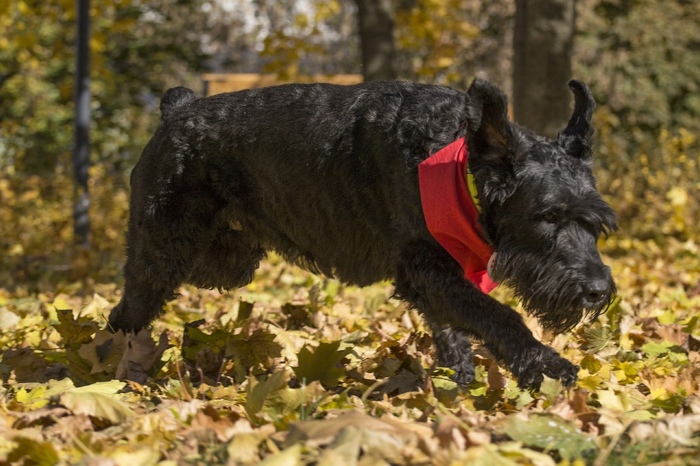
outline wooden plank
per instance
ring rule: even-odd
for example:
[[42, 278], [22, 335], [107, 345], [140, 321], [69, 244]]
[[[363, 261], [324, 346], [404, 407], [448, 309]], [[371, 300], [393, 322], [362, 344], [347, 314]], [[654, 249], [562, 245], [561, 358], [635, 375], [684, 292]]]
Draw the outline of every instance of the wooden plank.
[[302, 83], [308, 83], [319, 82], [343, 85], [350, 85], [362, 82], [362, 76], [357, 74], [315, 75], [303, 76], [299, 76], [293, 81], [279, 80], [276, 75], [245, 73], [239, 73], [235, 74], [204, 74], [202, 78], [206, 95], [212, 95], [227, 92], [232, 92], [247, 89], [264, 87], [289, 83], [293, 82]]

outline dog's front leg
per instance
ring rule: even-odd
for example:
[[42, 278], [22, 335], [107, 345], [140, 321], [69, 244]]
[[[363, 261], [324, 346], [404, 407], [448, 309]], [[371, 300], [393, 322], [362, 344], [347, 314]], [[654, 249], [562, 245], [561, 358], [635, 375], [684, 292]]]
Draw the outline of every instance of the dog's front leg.
[[[422, 312], [433, 329], [440, 363], [447, 362], [456, 372], [456, 380], [467, 383], [470, 379], [468, 372], [471, 362], [463, 359], [473, 357], [468, 342], [469, 334], [481, 341], [496, 358], [504, 363], [517, 378], [521, 387], [538, 389], [545, 375], [561, 380], [565, 387], [573, 384], [577, 377], [578, 367], [561, 357], [556, 351], [536, 340], [519, 315], [514, 310], [483, 293], [464, 278], [461, 268], [443, 248], [431, 242], [420, 240], [411, 243], [404, 249], [397, 273], [396, 290], [398, 295]], [[463, 348], [452, 347], [455, 343], [460, 344]]]

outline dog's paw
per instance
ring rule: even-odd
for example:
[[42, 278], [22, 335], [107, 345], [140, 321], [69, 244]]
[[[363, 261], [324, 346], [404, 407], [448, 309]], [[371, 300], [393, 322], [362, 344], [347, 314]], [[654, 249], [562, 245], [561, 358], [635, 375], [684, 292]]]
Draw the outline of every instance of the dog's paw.
[[433, 338], [437, 353], [438, 364], [443, 367], [448, 367], [455, 372], [451, 377], [453, 381], [461, 385], [467, 385], [474, 381], [475, 375], [473, 356], [469, 335], [464, 332], [448, 326], [440, 326], [433, 332]]
[[565, 387], [568, 387], [577, 381], [579, 367], [561, 357], [554, 349], [544, 346], [538, 348], [534, 348], [528, 351], [520, 358], [512, 364], [510, 368], [512, 373], [517, 377], [519, 388], [534, 390], [539, 390], [545, 375], [551, 378], [560, 380]]
[[451, 377], [451, 379], [458, 384], [465, 386], [469, 384], [474, 381], [475, 377], [474, 365], [470, 362], [465, 361], [458, 366], [454, 366], [450, 367], [454, 370], [454, 374]]
[[544, 360], [544, 374], [551, 378], [560, 380], [564, 387], [570, 387], [577, 381], [578, 377], [579, 366], [575, 365], [569, 361], [563, 358], [554, 351], [555, 357]]

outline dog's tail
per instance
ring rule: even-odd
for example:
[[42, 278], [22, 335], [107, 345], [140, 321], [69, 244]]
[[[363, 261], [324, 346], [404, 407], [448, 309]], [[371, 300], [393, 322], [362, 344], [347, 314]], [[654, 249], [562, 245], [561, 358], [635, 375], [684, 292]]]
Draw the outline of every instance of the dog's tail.
[[162, 120], [164, 119], [175, 109], [180, 106], [197, 98], [195, 92], [188, 88], [179, 86], [167, 90], [161, 99], [160, 106]]

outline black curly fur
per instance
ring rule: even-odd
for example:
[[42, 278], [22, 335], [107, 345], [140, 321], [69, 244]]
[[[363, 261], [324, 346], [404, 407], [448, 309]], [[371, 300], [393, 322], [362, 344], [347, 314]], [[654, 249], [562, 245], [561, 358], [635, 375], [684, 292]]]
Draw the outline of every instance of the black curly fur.
[[364, 285], [384, 279], [394, 279], [397, 294], [422, 312], [433, 330], [440, 363], [455, 368], [457, 381], [467, 383], [474, 377], [470, 338], [482, 341], [494, 356], [506, 364], [524, 387], [538, 387], [544, 374], [572, 384], [578, 368], [535, 339], [516, 312], [479, 291], [472, 283], [465, 280], [461, 268], [427, 231], [421, 207], [416, 166], [429, 155], [465, 135], [471, 152], [469, 166], [474, 174], [482, 206], [480, 220], [484, 233], [498, 252], [497, 277], [512, 286], [528, 308], [548, 327], [559, 331], [578, 322], [587, 311], [595, 315], [606, 308], [615, 286], [595, 247], [597, 236], [616, 227], [613, 210], [598, 195], [590, 166], [592, 99], [584, 84], [572, 81], [577, 105], [569, 125], [554, 142], [536, 135], [508, 121], [506, 97], [493, 85], [477, 79], [466, 94], [446, 87], [400, 82], [377, 82], [344, 87], [323, 84], [279, 86], [196, 99], [193, 92], [183, 87], [168, 91], [162, 100], [162, 122], [133, 171], [124, 295], [108, 320], [112, 329], [139, 330], [155, 319], [183, 281], [203, 287], [237, 288], [250, 282], [266, 250], [276, 250], [288, 260], [353, 284]]

